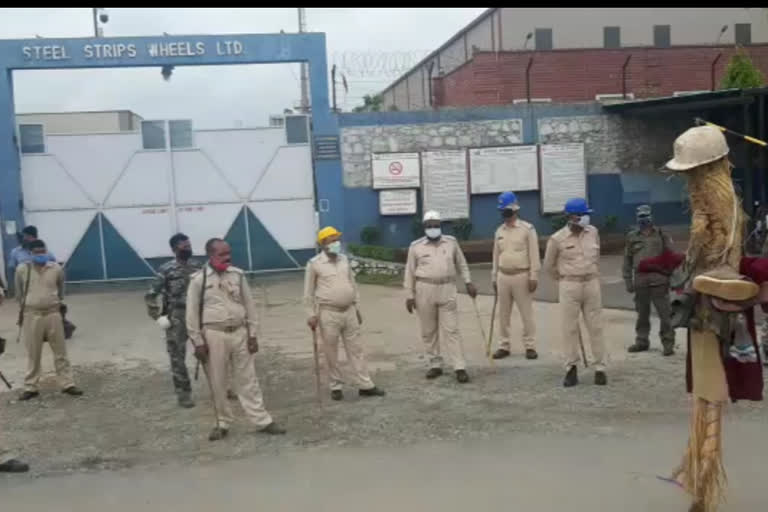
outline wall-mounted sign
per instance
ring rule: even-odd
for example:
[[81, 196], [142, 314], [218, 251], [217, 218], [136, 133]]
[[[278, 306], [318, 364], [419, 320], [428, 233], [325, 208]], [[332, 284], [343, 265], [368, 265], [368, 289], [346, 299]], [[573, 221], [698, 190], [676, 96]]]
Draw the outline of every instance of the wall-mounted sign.
[[538, 155], [537, 146], [533, 145], [522, 146], [513, 146], [477, 148], [469, 148], [471, 192], [477, 194], [497, 193], [507, 191], [517, 191], [535, 190], [539, 189], [538, 176]]
[[318, 159], [337, 160], [341, 159], [339, 143], [339, 137], [335, 136], [318, 136], [314, 138], [315, 144], [315, 158]]
[[586, 176], [584, 150], [584, 143], [571, 143], [567, 144], [550, 144], [541, 145], [541, 207], [543, 213], [555, 213], [562, 212], [566, 201], [572, 198], [579, 197], [586, 198]]
[[380, 215], [414, 215], [417, 211], [417, 194], [415, 189], [408, 189], [406, 190], [383, 190], [379, 192]]
[[466, 150], [446, 150], [442, 151], [432, 151], [423, 153], [424, 164], [423, 211], [434, 210], [439, 212], [443, 220], [450, 220], [468, 218], [470, 211], [470, 203], [467, 176]]
[[146, 56], [153, 58], [180, 57], [197, 57], [212, 54], [220, 56], [236, 56], [244, 54], [244, 44], [239, 40], [221, 39], [211, 44], [204, 41], [177, 41], [171, 40], [160, 43], [150, 43], [143, 45], [132, 43], [101, 43], [97, 44], [89, 43], [74, 48], [69, 45], [51, 44], [29, 45], [20, 48], [25, 61], [57, 61], [68, 60], [75, 56], [79, 56], [88, 60], [95, 59], [99, 60], [114, 59], [133, 59]]
[[371, 158], [373, 177], [373, 189], [379, 189], [416, 188], [420, 187], [420, 162], [418, 153], [372, 153]]

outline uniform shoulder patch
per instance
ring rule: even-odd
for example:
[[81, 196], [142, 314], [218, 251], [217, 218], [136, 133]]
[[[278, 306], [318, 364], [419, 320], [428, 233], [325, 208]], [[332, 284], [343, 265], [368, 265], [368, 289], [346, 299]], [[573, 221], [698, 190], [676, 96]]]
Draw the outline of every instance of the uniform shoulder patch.
[[523, 220], [519, 220], [520, 225], [525, 228], [531, 230], [535, 229], [533, 225], [533, 224]]
[[423, 242], [426, 238], [425, 236], [411, 242], [410, 246], [413, 246]]
[[443, 238], [447, 240], [456, 242], [457, 240], [454, 236], [450, 235], [442, 235]]

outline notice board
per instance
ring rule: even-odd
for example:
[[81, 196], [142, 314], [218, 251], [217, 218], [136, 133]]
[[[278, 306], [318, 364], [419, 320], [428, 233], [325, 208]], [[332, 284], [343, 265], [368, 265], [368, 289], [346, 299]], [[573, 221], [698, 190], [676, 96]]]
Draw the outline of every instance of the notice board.
[[430, 151], [422, 153], [423, 173], [423, 211], [435, 210], [439, 212], [443, 220], [451, 220], [468, 218], [470, 211], [470, 200], [468, 186], [467, 159], [465, 150], [446, 150], [442, 151]]
[[555, 213], [562, 212], [566, 201], [572, 198], [579, 197], [586, 198], [587, 193], [586, 186], [586, 175], [584, 149], [584, 143], [569, 143], [567, 144], [545, 144], [540, 146], [541, 164], [541, 197], [542, 213]]
[[417, 213], [417, 194], [415, 189], [408, 189], [404, 190], [397, 189], [383, 190], [379, 192], [380, 215], [412, 215]]
[[471, 189], [471, 194], [480, 194], [497, 193], [507, 191], [516, 191], [538, 190], [539, 184], [538, 152], [536, 145], [519, 145], [515, 146], [477, 148], [469, 149], [469, 162]]
[[373, 189], [387, 189], [420, 188], [420, 164], [419, 153], [371, 153], [371, 161], [373, 176]]

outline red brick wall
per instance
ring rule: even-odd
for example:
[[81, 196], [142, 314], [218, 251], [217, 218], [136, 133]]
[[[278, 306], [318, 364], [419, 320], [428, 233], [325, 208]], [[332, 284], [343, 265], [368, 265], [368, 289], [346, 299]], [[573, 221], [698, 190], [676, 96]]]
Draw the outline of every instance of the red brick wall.
[[[676, 91], [711, 90], [711, 64], [718, 54], [722, 54], [715, 68], [715, 87], [717, 88], [730, 58], [737, 50], [733, 47], [701, 47], [645, 48], [563, 50], [528, 52], [484, 52], [476, 54], [473, 59], [446, 76], [434, 79], [435, 106], [472, 106], [509, 104], [515, 99], [526, 99], [526, 85], [525, 72], [529, 59], [533, 57], [530, 74], [531, 98], [550, 98], [554, 102], [594, 101], [596, 94], [614, 94], [622, 92], [622, 67], [628, 55], [632, 55], [626, 71], [627, 93], [634, 93], [635, 98], [670, 96]], [[768, 45], [745, 47], [755, 64], [768, 78]]]

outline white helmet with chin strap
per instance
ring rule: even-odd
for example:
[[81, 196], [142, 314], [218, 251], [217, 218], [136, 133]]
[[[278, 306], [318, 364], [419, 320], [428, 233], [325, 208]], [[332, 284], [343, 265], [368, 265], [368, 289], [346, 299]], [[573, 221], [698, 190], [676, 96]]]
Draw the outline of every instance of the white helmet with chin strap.
[[429, 210], [424, 214], [423, 219], [423, 223], [427, 223], [425, 222], [435, 220], [437, 221], [441, 221], [440, 213], [434, 210]]

